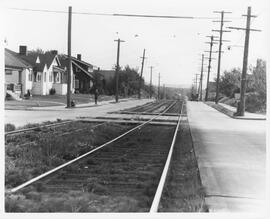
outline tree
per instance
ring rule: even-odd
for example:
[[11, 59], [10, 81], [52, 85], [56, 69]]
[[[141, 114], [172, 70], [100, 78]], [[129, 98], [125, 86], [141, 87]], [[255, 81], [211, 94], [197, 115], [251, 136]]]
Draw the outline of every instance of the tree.
[[[137, 69], [131, 68], [127, 65], [124, 69], [119, 72], [119, 91], [120, 95], [122, 95], [126, 96], [126, 95], [130, 96], [138, 93], [139, 81], [140, 77]], [[142, 78], [142, 87], [144, 87], [144, 81]]]
[[253, 68], [254, 84], [254, 90], [258, 95], [258, 96], [265, 106], [266, 104], [266, 61], [265, 61], [261, 59], [257, 59], [257, 62], [256, 67]]
[[44, 54], [45, 52], [40, 48], [39, 48], [32, 50], [28, 51], [28, 54], [31, 55], [35, 55]]
[[241, 75], [240, 70], [239, 68], [235, 68], [230, 71], [225, 71], [223, 75], [221, 76], [219, 86], [220, 92], [226, 96], [232, 98], [235, 92], [237, 92], [240, 88], [240, 83]]

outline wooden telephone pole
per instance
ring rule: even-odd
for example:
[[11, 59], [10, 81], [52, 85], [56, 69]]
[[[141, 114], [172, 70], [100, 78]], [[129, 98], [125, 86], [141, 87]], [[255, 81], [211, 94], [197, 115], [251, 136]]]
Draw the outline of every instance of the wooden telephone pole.
[[158, 101], [160, 98], [160, 74], [159, 72], [158, 81]]
[[115, 100], [117, 104], [118, 102], [118, 88], [119, 72], [119, 65], [120, 49], [120, 43], [122, 42], [126, 42], [122, 40], [121, 41], [118, 37], [118, 39], [113, 41], [117, 42], [117, 61], [115, 75], [116, 82], [115, 87], [116, 85], [115, 92]]
[[198, 89], [199, 91], [198, 82], [198, 76], [200, 76], [200, 74], [196, 74], [195, 77], [196, 77], [195, 80], [195, 85], [196, 93], [195, 91], [196, 98], [196, 100], [198, 96], [197, 96], [199, 92]]
[[141, 88], [142, 78], [144, 65], [145, 55], [145, 48], [143, 51], [143, 57], [141, 57], [142, 59], [141, 74], [140, 75], [139, 82], [138, 95], [138, 99], [141, 99]]
[[213, 36], [208, 36], [206, 37], [210, 37], [210, 42], [206, 42], [210, 44], [210, 49], [209, 53], [208, 66], [207, 81], [206, 88], [205, 101], [208, 101], [209, 84], [210, 72], [211, 68], [212, 54], [212, 50], [213, 44], [217, 44], [213, 42], [214, 40], [214, 36], [212, 35]]
[[152, 97], [152, 72], [153, 66], [150, 66], [150, 90], [149, 92], [150, 96], [150, 100]]
[[73, 7], [69, 6], [68, 11], [68, 46], [68, 64], [67, 68], [68, 72], [67, 79], [67, 108], [70, 108], [71, 106], [71, 70], [72, 66], [71, 59], [71, 33], [72, 15], [72, 8]]
[[204, 54], [202, 54], [201, 67], [200, 83], [199, 87], [200, 87], [199, 93], [200, 99], [201, 102], [202, 100], [202, 92], [203, 78], [203, 72], [204, 58]]
[[221, 15], [221, 20], [219, 21], [213, 21], [216, 22], [220, 22], [220, 30], [212, 30], [219, 32], [219, 45], [218, 62], [217, 76], [216, 89], [216, 93], [215, 102], [217, 105], [219, 98], [219, 84], [220, 74], [221, 60], [222, 44], [222, 40], [223, 32], [231, 32], [229, 31], [223, 30], [223, 28], [224, 22], [231, 22], [229, 21], [224, 21], [224, 15], [226, 13], [230, 13], [232, 12], [218, 11], [214, 11], [214, 13], [220, 13]]
[[165, 84], [163, 84], [163, 99], [166, 99], [166, 91]]
[[242, 16], [246, 16], [247, 17], [246, 24], [246, 28], [230, 27], [228, 28], [232, 29], [241, 30], [245, 30], [246, 34], [245, 35], [244, 52], [243, 61], [243, 65], [241, 79], [240, 97], [240, 101], [237, 110], [236, 115], [240, 116], [244, 116], [245, 110], [245, 102], [246, 84], [246, 78], [248, 62], [249, 40], [250, 32], [251, 31], [261, 31], [259, 30], [250, 28], [250, 23], [251, 17], [257, 17], [253, 15], [251, 15], [251, 7], [248, 7], [247, 14]]

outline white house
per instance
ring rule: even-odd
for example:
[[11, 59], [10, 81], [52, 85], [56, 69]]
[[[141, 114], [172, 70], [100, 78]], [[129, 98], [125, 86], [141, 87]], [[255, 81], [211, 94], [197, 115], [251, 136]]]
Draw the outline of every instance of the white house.
[[5, 49], [5, 82], [7, 90], [11, 90], [18, 93], [19, 92], [23, 95], [29, 92], [35, 95], [45, 95], [49, 94], [54, 89], [56, 94], [60, 94], [62, 95], [66, 94], [67, 90], [66, 76], [65, 69], [61, 68], [61, 65], [56, 51], [47, 52], [43, 54], [33, 53], [27, 53], [27, 46], [20, 46], [19, 53], [17, 53], [8, 49]]

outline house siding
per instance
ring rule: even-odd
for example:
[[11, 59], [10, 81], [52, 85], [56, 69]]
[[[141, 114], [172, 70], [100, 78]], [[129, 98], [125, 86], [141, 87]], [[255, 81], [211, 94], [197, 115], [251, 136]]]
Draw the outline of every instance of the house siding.
[[19, 73], [19, 71], [17, 70], [12, 70], [11, 73], [12, 71], [11, 75], [6, 75], [5, 73], [5, 82], [8, 84], [12, 83], [14, 84], [18, 83]]
[[54, 90], [55, 88], [56, 94], [62, 95], [66, 95], [67, 93], [67, 84], [54, 83], [53, 86]]

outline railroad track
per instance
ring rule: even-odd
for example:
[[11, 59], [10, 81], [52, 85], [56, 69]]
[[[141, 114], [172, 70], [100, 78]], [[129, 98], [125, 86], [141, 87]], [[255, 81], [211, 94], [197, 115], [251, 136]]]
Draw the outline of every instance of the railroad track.
[[[67, 127], [64, 131], [61, 129], [52, 129], [52, 126], [47, 127], [43, 127], [43, 128], [44, 129], [38, 129], [39, 131], [38, 137], [36, 134], [32, 135], [37, 137], [33, 139], [31, 139], [31, 135], [29, 135], [29, 132], [17, 132], [16, 135], [23, 135], [20, 138], [19, 142], [25, 142], [23, 143], [16, 143], [15, 147], [21, 147], [29, 145], [37, 145], [41, 137], [46, 138], [46, 136], [52, 135], [52, 134], [58, 137], [58, 138], [63, 137], [68, 135], [72, 135], [81, 133], [86, 134], [91, 132], [96, 128], [98, 127], [106, 124], [106, 122], [102, 122], [98, 124], [92, 124], [90, 127], [87, 123], [86, 127], [80, 128], [76, 128], [76, 126]], [[19, 141], [13, 136], [15, 135], [10, 135], [6, 136], [6, 145], [11, 144], [12, 144]], [[56, 128], [60, 126], [63, 128], [62, 126], [63, 126], [71, 123], [65, 123], [61, 125], [53, 126], [53, 128]], [[50, 128], [49, 130], [45, 129], [44, 128]], [[77, 121], [78, 124], [81, 121]], [[85, 132], [86, 130], [86, 133], [82, 133]]]
[[127, 114], [131, 114], [148, 115], [157, 115], [161, 112], [165, 110], [175, 101], [161, 101], [159, 102], [154, 102], [148, 103], [142, 106], [137, 107], [128, 109], [126, 110], [122, 110], [115, 113]]
[[52, 123], [53, 124], [39, 125], [34, 127], [22, 129], [15, 130], [13, 131], [5, 132], [5, 136], [7, 137], [8, 136], [16, 135], [20, 134], [27, 133], [35, 131], [41, 131], [42, 128], [46, 128], [62, 126], [68, 124], [72, 123], [75, 121], [68, 120], [68, 121]]
[[[135, 203], [133, 207], [132, 211], [139, 211], [143, 212], [148, 211], [153, 212], [157, 212], [158, 207], [164, 185], [169, 167], [174, 146], [181, 120], [181, 114], [183, 107], [183, 102], [176, 128], [170, 127], [161, 128], [157, 126], [147, 126], [152, 121], [165, 113], [177, 103], [173, 101], [169, 107], [147, 121], [133, 128], [104, 144], [76, 158], [22, 184], [10, 190], [11, 193], [22, 192], [31, 184], [31, 189], [38, 191], [42, 197], [47, 197], [66, 194], [72, 192], [86, 192], [97, 195], [112, 197], [125, 197]], [[116, 211], [125, 211], [125, 209], [113, 209]], [[144, 197], [141, 203], [137, 201]]]

